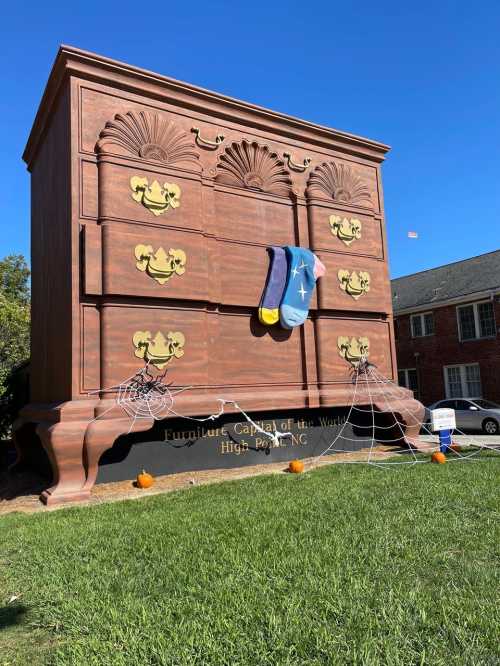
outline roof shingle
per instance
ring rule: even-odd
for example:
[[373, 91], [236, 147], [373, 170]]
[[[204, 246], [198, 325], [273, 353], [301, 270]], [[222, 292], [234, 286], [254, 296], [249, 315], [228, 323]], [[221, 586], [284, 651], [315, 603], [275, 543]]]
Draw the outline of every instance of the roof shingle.
[[424, 271], [391, 280], [393, 307], [395, 312], [409, 308], [423, 306], [481, 292], [500, 289], [500, 250], [492, 252]]

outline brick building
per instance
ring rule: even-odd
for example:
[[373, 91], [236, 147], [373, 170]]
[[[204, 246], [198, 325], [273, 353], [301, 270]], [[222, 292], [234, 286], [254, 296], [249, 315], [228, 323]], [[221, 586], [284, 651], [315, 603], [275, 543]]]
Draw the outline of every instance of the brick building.
[[443, 398], [468, 397], [481, 397], [500, 403], [500, 250], [392, 280], [392, 288], [399, 383], [415, 391], [416, 397], [427, 405]]

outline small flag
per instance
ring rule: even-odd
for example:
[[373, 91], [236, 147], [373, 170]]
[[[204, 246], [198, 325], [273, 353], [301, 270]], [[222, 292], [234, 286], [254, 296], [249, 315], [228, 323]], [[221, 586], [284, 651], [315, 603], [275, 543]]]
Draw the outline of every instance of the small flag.
[[414, 239], [418, 238], [418, 233], [414, 231], [408, 231], [408, 238], [414, 238]]

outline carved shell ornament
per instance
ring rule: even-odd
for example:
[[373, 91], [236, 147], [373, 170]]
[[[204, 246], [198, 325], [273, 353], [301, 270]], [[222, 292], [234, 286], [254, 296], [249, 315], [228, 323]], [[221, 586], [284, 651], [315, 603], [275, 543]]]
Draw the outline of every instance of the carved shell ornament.
[[239, 143], [234, 142], [225, 149], [224, 153], [220, 155], [217, 167], [218, 172], [217, 181], [249, 189], [266, 192], [288, 197], [292, 189], [292, 181], [283, 161], [266, 146], [261, 146], [255, 142], [244, 140]]
[[136, 265], [137, 269], [144, 272], [160, 284], [165, 284], [174, 274], [179, 276], [184, 274], [187, 259], [186, 254], [182, 249], [176, 249], [170, 248], [167, 254], [162, 246], [155, 252], [151, 245], [146, 245], [140, 244], [135, 247], [134, 253], [137, 260]]
[[365, 271], [354, 271], [350, 272], [349, 270], [340, 269], [338, 272], [338, 279], [340, 284], [340, 288], [348, 294], [355, 300], [357, 300], [364, 294], [370, 290], [370, 274]]
[[369, 351], [370, 343], [368, 337], [357, 337], [339, 336], [337, 340], [337, 344], [340, 356], [356, 367], [362, 360], [366, 360], [369, 355]]
[[194, 142], [188, 134], [177, 128], [175, 123], [158, 114], [141, 111], [137, 113], [130, 111], [125, 114], [116, 114], [114, 120], [106, 122], [105, 128], [101, 132], [97, 147], [101, 152], [107, 144], [120, 146], [133, 155], [149, 160], [158, 161], [170, 166], [187, 161], [196, 162], [199, 158]]
[[135, 348], [135, 356], [144, 360], [161, 370], [174, 358], [180, 358], [184, 355], [185, 335], [181, 332], [168, 332], [166, 338], [159, 330], [153, 338], [150, 331], [136, 331], [133, 336], [133, 344]]
[[337, 202], [349, 205], [373, 208], [369, 189], [360, 176], [357, 175], [350, 166], [342, 163], [338, 164], [332, 161], [328, 163], [324, 163], [316, 167], [309, 179], [308, 185], [308, 189], [311, 193], [315, 190], [318, 191]]
[[147, 178], [143, 178], [138, 176], [133, 176], [130, 180], [130, 185], [132, 192], [132, 198], [137, 202], [141, 204], [156, 216], [166, 212], [170, 208], [176, 208], [180, 206], [181, 189], [178, 185], [166, 182], [161, 185], [156, 179], [150, 185]]

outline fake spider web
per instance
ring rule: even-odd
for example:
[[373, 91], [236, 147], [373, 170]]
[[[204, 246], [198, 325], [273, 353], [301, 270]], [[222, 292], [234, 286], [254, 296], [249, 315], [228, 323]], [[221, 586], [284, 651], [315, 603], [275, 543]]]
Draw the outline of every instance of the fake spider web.
[[[134, 375], [118, 385], [104, 390], [96, 391], [92, 393], [116, 393], [116, 403], [131, 419], [131, 423], [128, 433], [132, 431], [136, 420], [145, 419], [163, 420], [169, 416], [172, 416], [198, 422], [214, 421], [225, 414], [225, 405], [233, 405], [256, 431], [268, 438], [273, 445], [279, 446], [281, 438], [292, 437], [291, 433], [278, 431], [268, 432], [252, 420], [248, 414], [235, 401], [222, 398], [217, 399], [220, 405], [219, 411], [204, 418], [198, 418], [181, 414], [174, 410], [174, 397], [178, 394], [188, 390], [192, 387], [174, 387], [165, 381], [166, 371], [160, 375], [154, 376], [149, 371], [149, 364], [146, 362], [146, 366]], [[115, 407], [112, 406], [99, 415], [98, 419]]]
[[[438, 435], [430, 430], [427, 423], [420, 423], [411, 410], [399, 403], [398, 412], [393, 411], [391, 401], [400, 401], [407, 394], [397, 384], [380, 373], [377, 368], [364, 357], [352, 371], [354, 388], [353, 395], [347, 418], [336, 437], [319, 455], [315, 456], [310, 464], [312, 467], [318, 464], [323, 457], [331, 453], [359, 454], [359, 450], [349, 450], [335, 447], [339, 440], [360, 443], [360, 438], [355, 440], [343, 434], [348, 425], [356, 428], [370, 430], [366, 442], [369, 446], [366, 460], [347, 460], [339, 461], [350, 464], [357, 463], [374, 465], [380, 467], [389, 467], [395, 465], [415, 465], [429, 462], [429, 458], [417, 457], [418, 453], [433, 453], [441, 450]], [[447, 461], [464, 461], [474, 458], [484, 451], [500, 453], [500, 445], [488, 445], [474, 440], [456, 427], [451, 435], [459, 435], [461, 439], [459, 447], [447, 448], [452, 455]], [[409, 460], [389, 460], [373, 459], [376, 454], [374, 449], [378, 442], [384, 445], [390, 444], [394, 445], [404, 443], [405, 447], [388, 452], [384, 455], [407, 454]], [[414, 443], [406, 437], [406, 429], [410, 426], [418, 426], [422, 434], [432, 437], [431, 441], [425, 443], [418, 438]], [[356, 412], [370, 414], [372, 423], [368, 425], [360, 424], [350, 418]], [[393, 439], [376, 437], [376, 431], [393, 430], [400, 429], [397, 438]], [[390, 425], [384, 426], [376, 423], [376, 414], [391, 414], [392, 418]], [[380, 395], [385, 403], [383, 410], [379, 412], [374, 403], [374, 386], [377, 390], [377, 403]], [[366, 390], [362, 401], [357, 398], [360, 385]], [[369, 409], [357, 406], [366, 402], [367, 394], [369, 403]], [[400, 421], [398, 417], [399, 412], [405, 421]], [[464, 449], [471, 450], [464, 453]]]
[[[424, 443], [419, 439], [418, 446], [406, 437], [407, 426], [421, 425], [414, 414], [399, 402], [408, 394], [395, 383], [383, 375], [364, 357], [352, 371], [353, 394], [347, 417], [336, 436], [322, 452], [312, 457], [307, 466], [311, 468], [319, 464], [326, 455], [337, 453], [360, 456], [360, 444], [365, 444], [366, 459], [334, 461], [350, 464], [368, 464], [380, 467], [389, 467], [395, 465], [413, 465], [428, 462], [428, 458], [417, 457], [417, 453], [430, 453], [441, 450], [436, 434], [432, 432], [425, 423], [420, 426], [424, 433], [432, 437], [432, 441]], [[233, 400], [217, 397], [220, 407], [216, 413], [200, 418], [180, 414], [174, 408], [176, 395], [193, 387], [176, 387], [166, 382], [166, 371], [159, 375], [152, 375], [147, 362], [145, 367], [118, 385], [95, 393], [116, 393], [115, 402], [131, 420], [129, 434], [133, 429], [136, 421], [142, 419], [162, 420], [171, 416], [201, 423], [216, 420], [226, 413], [225, 406], [230, 404], [244, 417], [254, 430], [268, 438], [269, 447], [280, 447], [282, 438], [293, 438], [292, 433], [275, 430], [271, 433], [260, 426]], [[476, 457], [485, 450], [500, 454], [500, 445], [490, 445], [474, 441], [457, 428], [452, 433], [461, 436], [460, 449], [454, 447], [448, 451], [454, 455], [448, 461], [465, 461]], [[383, 460], [375, 448], [379, 443], [385, 445], [399, 445], [399, 448], [383, 455], [407, 454], [407, 460]], [[366, 437], [351, 438], [345, 434], [348, 426], [357, 430], [367, 430]], [[357, 412], [371, 415], [371, 424], [363, 425], [354, 417]], [[388, 414], [392, 417], [389, 425], [381, 425], [375, 421], [378, 414]], [[381, 431], [400, 430], [397, 438], [376, 437]], [[336, 446], [341, 442], [355, 442], [357, 449]], [[380, 395], [385, 404], [381, 412], [374, 404], [374, 395], [380, 404]], [[390, 404], [399, 401], [398, 412], [394, 412]], [[94, 419], [100, 418], [114, 408], [114, 404]], [[399, 413], [404, 421], [399, 421]], [[471, 450], [464, 452], [463, 448]]]
[[161, 418], [173, 405], [173, 397], [168, 385], [163, 382], [165, 374], [155, 377], [148, 372], [148, 368], [146, 367], [133, 377], [119, 385], [116, 400], [117, 405], [121, 407], [130, 418], [137, 419], [152, 418], [156, 420]]

